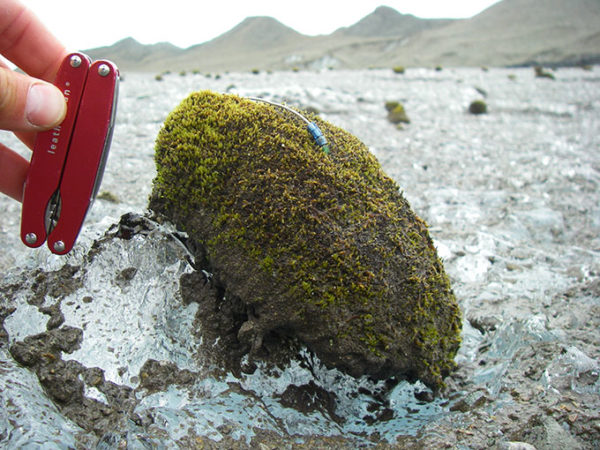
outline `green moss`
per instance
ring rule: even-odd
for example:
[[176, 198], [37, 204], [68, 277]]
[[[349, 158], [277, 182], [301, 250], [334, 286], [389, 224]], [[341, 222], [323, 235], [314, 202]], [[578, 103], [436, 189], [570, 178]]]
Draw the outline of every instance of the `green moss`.
[[385, 107], [388, 112], [390, 112], [396, 108], [397, 107], [401, 105], [400, 102], [396, 101], [389, 101], [385, 102]]
[[333, 342], [336, 348], [352, 348], [358, 353], [355, 342], [359, 342], [381, 367], [402, 367], [410, 354], [420, 378], [436, 388], [441, 385], [441, 377], [451, 368], [460, 340], [460, 313], [446, 275], [427, 231], [426, 224], [415, 215], [394, 182], [385, 175], [376, 159], [357, 138], [311, 115], [332, 146], [329, 154], [319, 151], [302, 122], [274, 107], [234, 96], [205, 91], [190, 95], [167, 119], [157, 139], [156, 150], [157, 172], [150, 207], [166, 215], [203, 246], [210, 264], [249, 285], [235, 291], [249, 305], [276, 303], [269, 311], [290, 311], [275, 326], [286, 329], [307, 327], [303, 320], [319, 320], [333, 332], [326, 342]]
[[470, 103], [469, 110], [470, 113], [475, 115], [486, 114], [487, 112], [487, 105], [485, 101], [481, 100], [476, 100]]
[[113, 193], [108, 191], [103, 191], [98, 194], [96, 198], [99, 199], [107, 201], [111, 203], [120, 203], [120, 199]]
[[535, 67], [534, 68], [535, 76], [538, 78], [545, 78], [549, 79], [554, 80], [555, 78], [554, 74], [545, 70], [542, 66], [537, 66]]
[[405, 72], [405, 68], [402, 66], [396, 66], [393, 68], [393, 72], [396, 74], [404, 74]]
[[410, 120], [407, 115], [403, 105], [397, 101], [389, 101], [385, 103], [385, 107], [388, 112], [388, 121], [394, 124], [406, 123], [410, 123]]

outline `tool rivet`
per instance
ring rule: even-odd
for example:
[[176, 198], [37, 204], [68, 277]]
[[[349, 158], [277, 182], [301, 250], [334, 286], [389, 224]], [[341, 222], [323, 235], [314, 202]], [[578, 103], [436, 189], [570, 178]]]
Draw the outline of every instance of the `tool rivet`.
[[70, 63], [71, 67], [76, 68], [77, 68], [81, 65], [82, 61], [80, 57], [77, 55], [73, 55], [70, 59]]
[[34, 233], [28, 233], [25, 237], [26, 242], [29, 244], [35, 244], [37, 241], [37, 235]]
[[63, 241], [56, 241], [54, 244], [54, 250], [58, 252], [63, 252], [65, 249], [65, 245]]
[[100, 76], [105, 77], [109, 75], [110, 73], [110, 68], [109, 66], [105, 64], [101, 64], [98, 68], [98, 72]]

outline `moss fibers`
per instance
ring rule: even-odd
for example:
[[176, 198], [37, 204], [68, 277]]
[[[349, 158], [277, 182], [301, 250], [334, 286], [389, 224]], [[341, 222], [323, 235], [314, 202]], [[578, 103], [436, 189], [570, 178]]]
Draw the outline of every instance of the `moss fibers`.
[[415, 215], [394, 182], [384, 174], [377, 160], [356, 137], [313, 116], [332, 147], [328, 155], [321, 151], [311, 138], [304, 123], [283, 109], [234, 96], [205, 91], [192, 94], [169, 115], [156, 141], [157, 174], [149, 208], [166, 216], [198, 243], [203, 255], [229, 294], [239, 297], [252, 311], [253, 328], [265, 335], [275, 331], [301, 339], [327, 364], [357, 375], [368, 374], [379, 378], [395, 375], [419, 378], [436, 389], [442, 385], [442, 379], [454, 366], [453, 359], [460, 343], [460, 312], [445, 273], [424, 222]]

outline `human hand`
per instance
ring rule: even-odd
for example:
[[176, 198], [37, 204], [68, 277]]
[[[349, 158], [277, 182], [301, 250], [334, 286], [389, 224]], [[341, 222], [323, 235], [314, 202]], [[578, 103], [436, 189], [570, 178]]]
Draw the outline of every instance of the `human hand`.
[[[64, 47], [44, 26], [37, 17], [17, 0], [0, 0], [0, 54], [23, 70], [27, 75], [15, 72], [0, 60], [0, 129], [12, 131], [32, 150], [37, 132], [53, 128], [63, 120], [66, 113], [66, 104], [63, 94], [49, 82], [53, 81], [60, 65], [67, 53]], [[0, 192], [22, 202], [24, 182], [26, 178], [29, 162], [17, 153], [0, 143]]]

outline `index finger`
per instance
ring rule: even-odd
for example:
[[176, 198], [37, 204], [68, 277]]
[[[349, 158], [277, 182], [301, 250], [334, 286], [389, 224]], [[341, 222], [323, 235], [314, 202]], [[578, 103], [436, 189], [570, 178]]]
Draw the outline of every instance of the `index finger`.
[[66, 54], [66, 49], [46, 28], [33, 12], [28, 9], [17, 0], [2, 0], [0, 11], [0, 53], [31, 76], [52, 82], [63, 58]]

